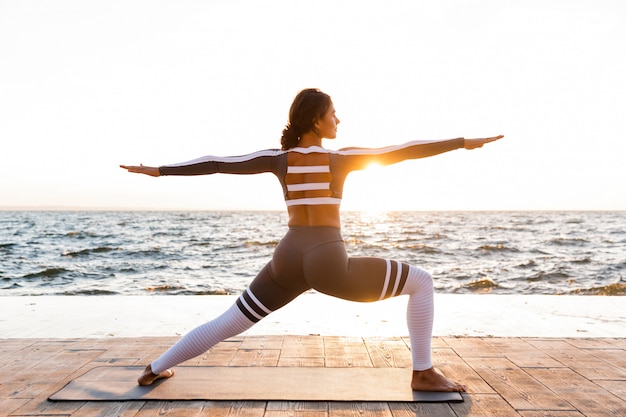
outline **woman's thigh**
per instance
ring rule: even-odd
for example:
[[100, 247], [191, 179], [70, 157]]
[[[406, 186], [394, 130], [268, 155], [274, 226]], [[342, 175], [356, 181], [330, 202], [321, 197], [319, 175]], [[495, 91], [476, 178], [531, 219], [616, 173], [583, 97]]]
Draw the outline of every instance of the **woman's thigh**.
[[317, 290], [326, 294], [354, 301], [375, 301], [380, 299], [389, 272], [388, 261], [382, 258], [364, 257], [348, 257], [343, 242], [331, 242], [309, 251], [304, 255], [304, 267], [305, 277], [309, 285]]
[[272, 260], [262, 269], [250, 285], [250, 289], [255, 296], [269, 309], [273, 311], [283, 306], [305, 291], [311, 288], [304, 278], [302, 262], [301, 252], [293, 240], [288, 234], [279, 244], [274, 252]]

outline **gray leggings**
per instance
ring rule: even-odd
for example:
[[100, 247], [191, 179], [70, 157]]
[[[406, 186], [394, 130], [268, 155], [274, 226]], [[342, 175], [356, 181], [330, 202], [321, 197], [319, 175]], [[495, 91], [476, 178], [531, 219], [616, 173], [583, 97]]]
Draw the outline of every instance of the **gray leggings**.
[[272, 260], [263, 268], [237, 303], [242, 312], [253, 322], [257, 322], [271, 312], [285, 305], [305, 291], [313, 289], [326, 294], [348, 300], [369, 302], [400, 295], [406, 281], [409, 269], [407, 264], [381, 258], [365, 257], [348, 257], [340, 229], [333, 227], [321, 227], [291, 226], [275, 250]]

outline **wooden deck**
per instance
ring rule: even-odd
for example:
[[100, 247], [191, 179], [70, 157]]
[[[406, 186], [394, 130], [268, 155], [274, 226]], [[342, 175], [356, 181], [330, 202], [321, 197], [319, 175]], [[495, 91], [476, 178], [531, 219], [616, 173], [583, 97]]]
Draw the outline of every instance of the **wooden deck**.
[[[264, 416], [268, 417], [369, 416], [385, 417], [432, 416], [512, 416], [535, 417], [626, 416], [626, 338], [563, 339], [559, 338], [492, 338], [440, 337], [433, 340], [433, 358], [437, 366], [448, 376], [464, 381], [469, 387], [464, 403], [438, 404], [339, 402], [218, 402], [209, 401], [51, 402], [46, 398], [70, 381], [94, 367], [144, 365], [174, 342], [174, 338], [47, 339], [0, 339], [0, 416], [137, 416]], [[410, 367], [410, 354], [407, 338], [360, 338], [317, 336], [248, 336], [226, 340], [204, 355], [184, 365], [224, 366]]]

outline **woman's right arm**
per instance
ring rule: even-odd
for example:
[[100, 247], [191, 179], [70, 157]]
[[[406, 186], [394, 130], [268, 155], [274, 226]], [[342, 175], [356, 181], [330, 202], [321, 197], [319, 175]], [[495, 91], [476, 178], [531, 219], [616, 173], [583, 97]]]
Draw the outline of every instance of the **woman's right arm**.
[[119, 165], [123, 168], [133, 173], [139, 173], [156, 177], [160, 176], [171, 175], [185, 176], [206, 175], [218, 173], [239, 174], [254, 174], [268, 172], [274, 172], [276, 168], [276, 157], [285, 152], [278, 150], [263, 150], [244, 155], [224, 157], [214, 156], [206, 156], [185, 162], [157, 167]]

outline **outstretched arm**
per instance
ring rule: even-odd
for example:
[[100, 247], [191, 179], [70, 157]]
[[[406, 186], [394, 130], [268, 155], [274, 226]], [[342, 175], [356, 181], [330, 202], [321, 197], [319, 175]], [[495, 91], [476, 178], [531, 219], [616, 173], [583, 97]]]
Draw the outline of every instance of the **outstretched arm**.
[[339, 153], [348, 156], [351, 160], [351, 170], [363, 169], [373, 162], [382, 165], [388, 165], [410, 159], [414, 159], [423, 158], [436, 155], [460, 148], [471, 149], [475, 149], [481, 147], [486, 143], [492, 142], [500, 139], [504, 136], [500, 135], [495, 137], [471, 139], [460, 138], [445, 140], [417, 141], [413, 141], [400, 145], [391, 146], [380, 148], [346, 148], [339, 150]]
[[151, 167], [142, 165], [136, 166], [132, 166], [120, 165], [120, 167], [128, 170], [128, 172], [139, 173], [156, 177], [170, 175], [181, 175], [185, 176], [200, 175], [206, 175], [218, 173], [239, 174], [254, 174], [266, 172], [275, 172], [278, 157], [285, 153], [279, 150], [270, 149], [259, 151], [244, 155], [227, 157], [211, 156], [206, 156], [189, 161], [180, 163], [155, 167]]

